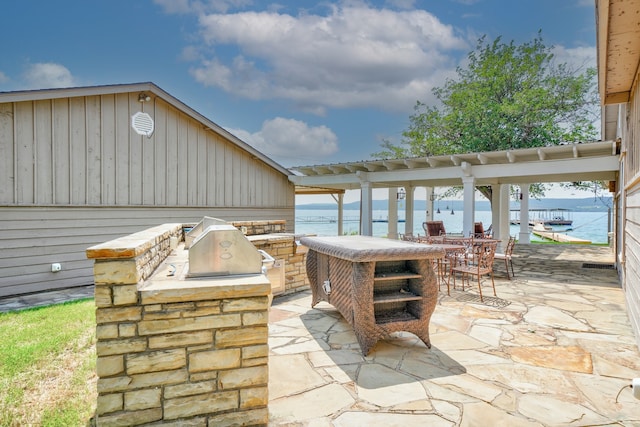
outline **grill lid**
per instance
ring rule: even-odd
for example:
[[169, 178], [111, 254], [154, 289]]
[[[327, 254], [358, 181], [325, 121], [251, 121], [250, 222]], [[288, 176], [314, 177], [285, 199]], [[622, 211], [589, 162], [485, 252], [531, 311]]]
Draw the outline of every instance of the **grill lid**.
[[204, 232], [205, 229], [212, 225], [225, 225], [228, 223], [221, 219], [216, 218], [207, 216], [204, 216], [202, 220], [196, 224], [193, 228], [186, 233], [185, 238], [185, 249], [189, 249], [195, 239]]
[[240, 230], [229, 224], [221, 224], [209, 226], [194, 239], [189, 249], [189, 270], [188, 277], [202, 277], [236, 275], [261, 274], [263, 262], [261, 254]]

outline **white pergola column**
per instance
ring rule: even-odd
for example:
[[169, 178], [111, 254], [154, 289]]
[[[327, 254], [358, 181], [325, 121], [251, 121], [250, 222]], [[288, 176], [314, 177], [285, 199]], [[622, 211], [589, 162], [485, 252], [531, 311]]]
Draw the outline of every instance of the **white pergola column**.
[[518, 242], [521, 243], [530, 243], [529, 220], [529, 184], [524, 184], [520, 186], [521, 201], [520, 199], [520, 230]]
[[426, 221], [433, 221], [434, 215], [434, 202], [433, 198], [434, 192], [434, 188], [432, 187], [426, 187]]
[[496, 184], [498, 185], [492, 185], [492, 216], [493, 238], [497, 239], [501, 241], [499, 245], [501, 250], [506, 247], [506, 244], [510, 233], [509, 230], [509, 195], [510, 185]]
[[337, 200], [338, 206], [338, 236], [342, 236], [344, 232], [343, 233], [344, 211], [344, 194], [340, 193]]
[[372, 236], [372, 184], [368, 181], [361, 181], [361, 201], [360, 224], [360, 234], [364, 236]]
[[393, 239], [398, 239], [398, 199], [397, 201], [398, 188], [389, 187], [388, 192], [388, 238]]
[[413, 235], [414, 206], [415, 188], [416, 187], [408, 186], [404, 188], [406, 192], [405, 207], [405, 235]]
[[475, 177], [471, 176], [465, 176], [462, 178], [463, 184], [463, 205], [464, 209], [463, 214], [463, 235], [468, 236], [473, 235], [475, 216]]
[[363, 171], [357, 171], [356, 176], [360, 182], [361, 193], [360, 204], [360, 235], [372, 236], [372, 191], [373, 187], [371, 182], [370, 182], [368, 173]]

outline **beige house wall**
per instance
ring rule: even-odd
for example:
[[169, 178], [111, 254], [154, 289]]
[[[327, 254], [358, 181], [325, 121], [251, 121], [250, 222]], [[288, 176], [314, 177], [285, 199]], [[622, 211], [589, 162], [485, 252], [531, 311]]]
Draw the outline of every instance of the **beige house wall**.
[[[0, 94], [0, 297], [57, 288], [91, 284], [93, 279], [91, 265], [83, 251], [94, 244], [167, 222], [194, 223], [206, 215], [231, 221], [286, 220], [286, 231], [293, 232], [295, 195], [286, 170], [152, 84], [118, 86]], [[138, 135], [131, 127], [131, 116], [140, 110], [147, 113], [154, 119], [155, 129], [151, 137]], [[152, 98], [149, 102], [139, 102], [138, 97], [142, 90]], [[62, 263], [62, 272], [51, 273], [51, 263]]]
[[635, 85], [631, 100], [626, 109], [626, 115], [621, 115], [624, 122], [622, 127], [623, 131], [622, 143], [625, 154], [621, 163], [624, 179], [622, 187], [622, 197], [620, 202], [624, 205], [622, 209], [623, 215], [620, 219], [622, 223], [622, 252], [619, 258], [622, 262], [621, 276], [626, 298], [627, 307], [630, 319], [633, 326], [638, 344], [640, 347], [640, 89]]

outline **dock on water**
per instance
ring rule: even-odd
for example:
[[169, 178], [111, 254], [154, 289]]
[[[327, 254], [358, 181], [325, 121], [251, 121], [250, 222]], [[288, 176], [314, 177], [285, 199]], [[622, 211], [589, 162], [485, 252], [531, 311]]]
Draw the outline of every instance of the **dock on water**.
[[582, 244], [591, 244], [590, 240], [583, 239], [571, 236], [561, 233], [546, 229], [542, 224], [537, 224], [532, 228], [532, 233], [542, 238], [547, 239], [554, 241], [563, 243]]

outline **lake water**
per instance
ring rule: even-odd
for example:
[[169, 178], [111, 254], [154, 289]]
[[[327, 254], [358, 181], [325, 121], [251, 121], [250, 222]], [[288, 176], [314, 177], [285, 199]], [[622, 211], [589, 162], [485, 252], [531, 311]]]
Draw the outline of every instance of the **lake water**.
[[[560, 232], [579, 238], [589, 240], [593, 243], [608, 243], [608, 215], [607, 211], [599, 212], [577, 212], [570, 212], [570, 217], [573, 221], [570, 231], [565, 231], [569, 226], [553, 226], [554, 231]], [[296, 209], [296, 234], [315, 234], [321, 236], [337, 236], [337, 210], [304, 210]], [[452, 215], [450, 211], [444, 211], [434, 214], [434, 220], [442, 220], [447, 231], [453, 233], [462, 233], [463, 211], [457, 211]], [[358, 234], [359, 228], [359, 210], [344, 210], [343, 230], [344, 234]], [[426, 217], [426, 212], [415, 210], [414, 215], [414, 235], [425, 235], [422, 225]], [[387, 235], [388, 226], [387, 222], [373, 222], [373, 236], [383, 237]], [[476, 211], [474, 220], [483, 222], [484, 228], [488, 228], [491, 222], [491, 211]], [[373, 219], [388, 219], [387, 210], [373, 210]], [[519, 225], [510, 225], [510, 234], [518, 237], [520, 230]], [[399, 221], [398, 228], [398, 233], [404, 233], [405, 223]], [[539, 237], [531, 234], [531, 241], [541, 241]], [[404, 218], [404, 211], [398, 211], [399, 218]]]

